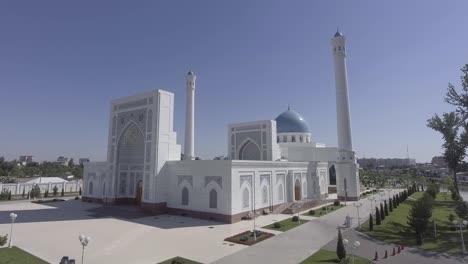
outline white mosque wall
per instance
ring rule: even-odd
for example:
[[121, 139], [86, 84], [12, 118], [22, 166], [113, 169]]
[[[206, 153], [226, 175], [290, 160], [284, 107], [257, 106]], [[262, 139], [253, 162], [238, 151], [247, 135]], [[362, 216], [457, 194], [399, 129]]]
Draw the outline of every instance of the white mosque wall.
[[[195, 211], [231, 215], [231, 161], [227, 160], [185, 160], [183, 161], [173, 161], [167, 162], [167, 174], [162, 177], [167, 179], [167, 186], [162, 187], [160, 191], [164, 188], [165, 199], [167, 202], [167, 207]], [[210, 200], [213, 189], [216, 195], [216, 206], [210, 206]], [[188, 199], [184, 199], [184, 189], [188, 190]]]
[[315, 144], [307, 143], [295, 143], [297, 144], [289, 143], [280, 143], [281, 152], [283, 157], [289, 161], [304, 161], [302, 162], [310, 161], [333, 162], [337, 161], [338, 155], [338, 151], [336, 147], [316, 147]]
[[272, 120], [264, 120], [258, 121], [228, 124], [228, 157], [232, 160], [260, 160], [271, 161], [280, 159], [279, 150], [276, 140], [276, 121]]
[[[109, 169], [107, 162], [87, 162], [83, 164], [83, 188], [82, 192], [83, 196], [95, 198], [100, 198], [104, 197], [110, 188], [110, 184]], [[105, 187], [108, 186], [108, 188]]]

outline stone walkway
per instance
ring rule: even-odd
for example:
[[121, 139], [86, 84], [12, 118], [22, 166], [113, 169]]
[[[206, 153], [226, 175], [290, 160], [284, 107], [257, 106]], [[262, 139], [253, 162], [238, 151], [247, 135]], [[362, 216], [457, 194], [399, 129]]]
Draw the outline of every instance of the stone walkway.
[[[338, 210], [304, 224], [298, 227], [275, 236], [262, 242], [244, 249], [233, 254], [220, 259], [212, 263], [232, 264], [239, 263], [269, 263], [296, 264], [313, 254], [337, 236], [337, 227], [343, 225], [347, 215], [356, 219], [357, 217], [357, 211], [352, 202], [348, 202], [346, 206]], [[363, 199], [360, 211], [360, 217], [369, 215], [371, 202], [367, 199]], [[353, 227], [357, 226], [357, 221], [353, 221]], [[380, 196], [374, 195], [378, 201]], [[383, 198], [387, 197], [386, 191]], [[363, 217], [362, 221], [366, 220]]]
[[[357, 210], [350, 201], [347, 206], [329, 214], [308, 222], [300, 226], [257, 244], [244, 249], [216, 261], [214, 263], [224, 264], [247, 263], [270, 263], [293, 264], [299, 263], [322, 248], [334, 251], [336, 250], [337, 234], [337, 228], [343, 224], [344, 220], [347, 215], [354, 218], [352, 227], [357, 227]], [[374, 259], [375, 251], [378, 251], [379, 259], [376, 263], [421, 264], [450, 264], [465, 263], [461, 256], [436, 253], [421, 250], [413, 248], [407, 248], [401, 253], [395, 256], [391, 256], [394, 244], [385, 243], [368, 237], [352, 229], [346, 229], [343, 233], [345, 238], [352, 242], [358, 240], [362, 244], [356, 251], [357, 255], [370, 260]], [[371, 202], [367, 198], [361, 200], [362, 204], [360, 211], [361, 223], [367, 220], [370, 213]], [[385, 196], [373, 195], [378, 202], [380, 198], [387, 199], [387, 192], [385, 192]], [[388, 252], [388, 259], [381, 259], [384, 255], [386, 249]]]

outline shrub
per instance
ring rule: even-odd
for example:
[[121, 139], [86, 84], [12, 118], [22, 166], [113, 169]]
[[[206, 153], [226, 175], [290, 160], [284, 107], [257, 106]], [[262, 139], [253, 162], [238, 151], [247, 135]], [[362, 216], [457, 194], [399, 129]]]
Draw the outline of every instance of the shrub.
[[53, 189], [53, 196], [57, 196], [58, 192], [58, 187], [55, 185]]
[[8, 240], [8, 235], [3, 235], [5, 236], [0, 235], [0, 246], [4, 246], [7, 242]]
[[79, 196], [77, 196], [73, 199], [78, 200], [80, 199]]
[[245, 241], [249, 240], [248, 239], [248, 235], [243, 235], [239, 240], [244, 242]]
[[25, 188], [23, 186], [22, 197], [23, 199], [25, 196]]
[[9, 191], [8, 196], [8, 200], [11, 200], [12, 196], [11, 198], [11, 191]]
[[321, 208], [321, 210], [326, 211], [327, 207], [326, 209], [326, 206], [325, 206]]
[[455, 217], [451, 212], [448, 217], [450, 223], [454, 222], [452, 221], [455, 220]]
[[375, 211], [376, 211], [375, 215], [376, 213], [376, 225], [380, 225], [381, 223], [381, 215], [377, 206], [376, 205]]
[[335, 205], [333, 206], [339, 206], [340, 205], [340, 201], [339, 200], [335, 200], [333, 204]]
[[39, 198], [40, 198], [41, 192], [40, 187], [36, 184], [32, 187], [31, 192], [31, 197], [32, 199]]
[[273, 225], [274, 228], [281, 228], [281, 224], [279, 222], [275, 222]]
[[309, 210], [309, 214], [311, 215], [315, 215], [315, 210]]
[[369, 221], [369, 230], [372, 231], [373, 231], [373, 218], [372, 214], [370, 214]]
[[46, 199], [49, 195], [49, 191], [47, 189], [44, 194], [44, 196]]
[[61, 193], [62, 198], [64, 195], [64, 188], [62, 188]]
[[293, 216], [292, 219], [293, 222], [298, 222], [299, 221], [299, 217], [297, 216]]
[[341, 231], [341, 229], [338, 229], [338, 237], [336, 253], [339, 260], [346, 258], [346, 250], [344, 245], [342, 236]]
[[82, 194], [82, 190], [80, 186], [79, 191], [79, 196], [83, 195]]
[[7, 189], [2, 189], [1, 193], [0, 194], [0, 200], [7, 200], [8, 198], [9, 193]]

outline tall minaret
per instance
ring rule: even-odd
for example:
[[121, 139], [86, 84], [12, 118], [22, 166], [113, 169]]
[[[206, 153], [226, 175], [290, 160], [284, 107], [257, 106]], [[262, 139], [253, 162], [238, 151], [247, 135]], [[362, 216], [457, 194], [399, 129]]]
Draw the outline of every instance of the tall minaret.
[[346, 53], [345, 38], [342, 33], [337, 30], [337, 31], [331, 41], [334, 59], [336, 94], [336, 105], [337, 123], [338, 145], [339, 151], [353, 151], [351, 131], [350, 111], [348, 93], [347, 71], [346, 62]]
[[196, 76], [191, 70], [187, 73], [186, 80], [186, 114], [185, 133], [184, 156], [184, 160], [195, 160], [194, 147], [194, 104], [195, 86]]
[[335, 164], [337, 188], [338, 198], [342, 200], [358, 200], [360, 196], [359, 171], [359, 166], [356, 162], [355, 155], [353, 149], [351, 131], [350, 108], [349, 103], [347, 75], [346, 58], [346, 51], [345, 38], [342, 33], [337, 30], [331, 41], [332, 49], [334, 60], [335, 79], [336, 91], [336, 103], [337, 125], [338, 147], [337, 160]]

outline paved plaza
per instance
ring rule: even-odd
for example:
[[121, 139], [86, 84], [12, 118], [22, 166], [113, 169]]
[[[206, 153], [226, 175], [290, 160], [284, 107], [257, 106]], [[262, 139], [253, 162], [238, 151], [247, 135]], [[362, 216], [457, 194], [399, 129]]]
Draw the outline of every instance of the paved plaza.
[[[269, 230], [264, 230], [277, 235], [250, 247], [223, 241], [225, 238], [252, 229], [253, 221], [243, 221], [233, 224], [226, 224], [173, 215], [147, 216], [136, 208], [128, 206], [114, 207], [102, 207], [101, 205], [73, 200], [43, 204], [36, 204], [28, 202], [0, 202], [0, 234], [10, 233], [9, 213], [13, 211], [19, 215], [14, 227], [14, 244], [19, 247], [51, 263], [56, 263], [63, 256], [80, 259], [81, 255], [81, 246], [77, 237], [82, 233], [91, 237], [91, 241], [85, 252], [85, 263], [156, 263], [177, 256], [194, 260], [203, 263], [276, 263], [289, 264], [298, 263], [322, 248], [333, 250], [336, 246], [337, 226], [343, 226], [346, 215], [357, 218], [357, 211], [352, 202], [341, 209], [319, 218], [307, 216], [302, 219], [312, 220], [285, 233]], [[386, 263], [430, 263], [461, 263], [462, 260], [447, 255], [431, 253], [409, 248], [404, 253], [379, 262]], [[376, 250], [384, 252], [387, 247], [390, 253], [392, 245], [370, 239], [348, 228], [343, 235], [353, 241], [357, 239], [362, 245], [357, 254], [370, 260]], [[257, 218], [257, 227], [264, 226], [291, 217], [291, 215], [265, 215]], [[361, 216], [368, 216], [371, 208], [369, 199], [362, 199]], [[388, 196], [375, 195], [377, 200]], [[358, 226], [355, 218], [351, 226]]]
[[[242, 221], [232, 225], [184, 217], [167, 215], [155, 216], [145, 216], [134, 210], [123, 208], [104, 208], [99, 205], [72, 200], [68, 201], [43, 204], [36, 204], [28, 202], [0, 202], [0, 234], [9, 234], [10, 230], [9, 213], [13, 211], [18, 214], [17, 223], [15, 223], [13, 241], [15, 245], [51, 263], [56, 263], [64, 256], [81, 259], [81, 246], [77, 237], [82, 233], [91, 237], [91, 241], [85, 252], [85, 263], [120, 263], [125, 264], [136, 263], [140, 264], [149, 263], [153, 264], [176, 256], [180, 256], [204, 263], [208, 263], [245, 248], [247, 246], [224, 242], [225, 238], [252, 228], [252, 221]], [[257, 225], [262, 226], [291, 217], [287, 215], [269, 215], [257, 218]], [[109, 216], [110, 211], [117, 215]]]

